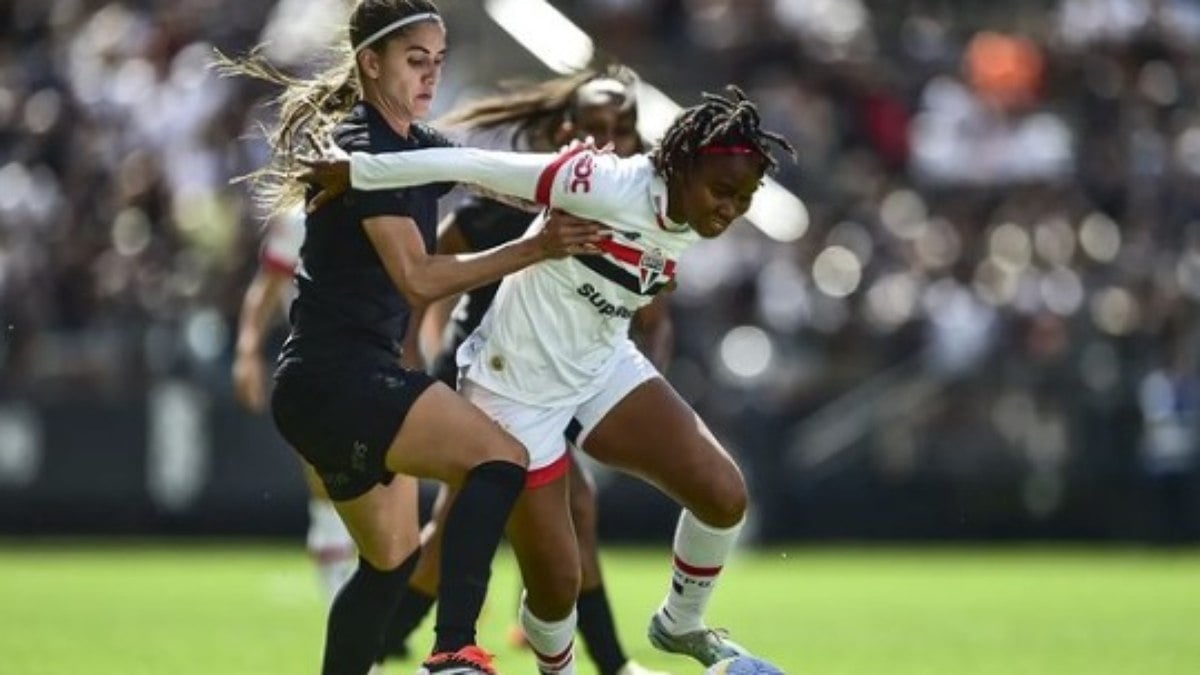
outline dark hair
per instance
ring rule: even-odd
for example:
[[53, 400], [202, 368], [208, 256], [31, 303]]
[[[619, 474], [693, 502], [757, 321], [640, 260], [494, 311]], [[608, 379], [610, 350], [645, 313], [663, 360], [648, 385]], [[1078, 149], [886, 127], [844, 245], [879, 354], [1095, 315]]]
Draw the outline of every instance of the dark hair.
[[292, 178], [299, 166], [295, 159], [310, 135], [319, 138], [325, 137], [362, 96], [357, 70], [356, 53], [362, 49], [382, 50], [389, 40], [409, 29], [411, 24], [379, 36], [367, 45], [362, 43], [389, 25], [406, 17], [427, 13], [440, 14], [435, 3], [430, 0], [359, 0], [349, 17], [347, 41], [331, 50], [328, 66], [311, 78], [297, 78], [280, 72], [263, 58], [260, 46], [244, 58], [234, 59], [218, 52], [216, 66], [224, 76], [244, 75], [282, 86], [285, 90], [271, 102], [278, 107], [278, 122], [265, 133], [272, 151], [268, 164], [241, 178], [253, 181], [257, 200], [273, 212], [285, 210], [303, 199], [304, 188]]
[[658, 144], [649, 154], [657, 171], [668, 181], [679, 171], [685, 170], [693, 164], [702, 148], [715, 145], [745, 145], [761, 154], [769, 171], [779, 166], [772, 154], [772, 146], [778, 146], [794, 158], [795, 150], [783, 135], [761, 129], [761, 120], [757, 108], [736, 85], [727, 85], [728, 97], [705, 92], [701, 104], [685, 109], [671, 124]]
[[537, 83], [510, 81], [502, 84], [503, 93], [476, 101], [446, 114], [441, 121], [446, 124], [460, 126], [466, 129], [490, 129], [510, 125], [514, 127], [511, 138], [513, 146], [521, 139], [532, 145], [537, 141], [548, 141], [564, 121], [569, 121], [579, 108], [590, 104], [577, 96], [587, 84], [607, 79], [619, 83], [625, 91], [620, 103], [636, 110], [636, 73], [628, 67], [613, 64], [580, 71]]

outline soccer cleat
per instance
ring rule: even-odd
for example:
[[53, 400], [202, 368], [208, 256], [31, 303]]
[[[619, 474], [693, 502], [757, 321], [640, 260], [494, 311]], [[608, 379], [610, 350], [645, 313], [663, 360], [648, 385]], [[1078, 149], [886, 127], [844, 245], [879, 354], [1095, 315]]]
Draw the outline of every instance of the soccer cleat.
[[672, 675], [662, 671], [656, 671], [645, 667], [630, 659], [617, 671], [617, 675]]
[[652, 618], [648, 630], [648, 638], [652, 645], [661, 651], [689, 656], [707, 667], [723, 659], [739, 656], [749, 656], [749, 652], [728, 638], [728, 633], [723, 629], [712, 629], [704, 628], [679, 635], [669, 633], [657, 612]]
[[431, 655], [417, 671], [417, 675], [497, 675], [492, 664], [492, 655], [475, 645], [469, 645], [455, 652], [442, 652]]

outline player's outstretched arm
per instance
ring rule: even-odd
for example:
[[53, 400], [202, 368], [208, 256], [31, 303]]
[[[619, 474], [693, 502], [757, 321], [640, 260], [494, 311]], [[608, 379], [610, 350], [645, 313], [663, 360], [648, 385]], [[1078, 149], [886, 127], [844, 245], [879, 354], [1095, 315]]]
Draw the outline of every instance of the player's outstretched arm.
[[372, 154], [358, 152], [352, 153], [349, 162], [348, 187], [359, 190], [392, 189], [435, 182], [458, 182], [476, 185], [488, 191], [547, 206], [557, 207], [581, 217], [603, 220], [617, 205], [616, 191], [608, 184], [614, 182], [616, 156], [596, 152], [595, 147], [577, 142], [558, 154], [529, 153], [463, 148], [435, 148], [404, 152]]

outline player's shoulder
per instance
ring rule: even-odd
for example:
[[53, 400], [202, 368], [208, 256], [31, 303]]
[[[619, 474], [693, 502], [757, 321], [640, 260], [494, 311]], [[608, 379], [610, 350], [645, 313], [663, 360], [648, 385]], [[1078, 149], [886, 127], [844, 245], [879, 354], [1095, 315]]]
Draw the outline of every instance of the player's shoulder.
[[431, 125], [421, 122], [414, 122], [411, 127], [412, 133], [417, 142], [419, 147], [426, 148], [453, 147], [457, 145], [449, 136]]
[[365, 103], [359, 102], [347, 114], [334, 128], [332, 132], [333, 141], [338, 147], [347, 152], [370, 151], [372, 143], [371, 127], [368, 113]]
[[629, 199], [647, 189], [651, 183], [654, 172], [653, 167], [648, 158], [638, 155], [623, 158], [609, 152], [586, 151], [578, 154], [570, 159], [564, 173], [568, 192], [603, 193], [607, 196], [622, 199]]

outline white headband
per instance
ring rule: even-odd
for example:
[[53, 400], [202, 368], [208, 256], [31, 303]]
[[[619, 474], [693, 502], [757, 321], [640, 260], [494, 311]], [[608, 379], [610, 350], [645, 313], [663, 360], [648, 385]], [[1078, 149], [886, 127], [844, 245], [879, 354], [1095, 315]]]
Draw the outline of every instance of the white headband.
[[436, 21], [440, 23], [442, 21], [441, 17], [438, 13], [428, 12], [408, 16], [397, 20], [385, 26], [363, 40], [354, 50], [356, 54], [388, 34], [405, 26], [422, 21]]
[[620, 112], [626, 112], [633, 108], [636, 102], [633, 87], [612, 77], [599, 77], [583, 84], [576, 91], [574, 97], [576, 107], [583, 107], [612, 104], [616, 104]]

